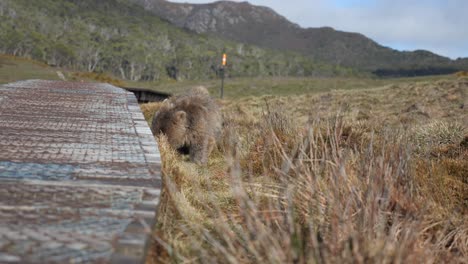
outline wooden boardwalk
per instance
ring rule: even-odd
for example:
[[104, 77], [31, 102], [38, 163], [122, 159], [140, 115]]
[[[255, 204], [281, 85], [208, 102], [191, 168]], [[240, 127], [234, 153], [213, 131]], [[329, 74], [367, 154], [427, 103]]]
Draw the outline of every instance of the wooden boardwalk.
[[150, 230], [154, 222], [156, 209], [159, 202], [161, 182], [161, 161], [156, 143], [133, 94], [119, 88], [106, 84], [30, 80], [0, 86], [0, 263], [137, 263], [143, 261]]

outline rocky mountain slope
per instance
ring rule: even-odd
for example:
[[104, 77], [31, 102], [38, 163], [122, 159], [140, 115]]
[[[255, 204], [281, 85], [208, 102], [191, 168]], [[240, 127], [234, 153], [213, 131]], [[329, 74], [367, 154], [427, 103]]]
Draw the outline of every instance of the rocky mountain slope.
[[206, 4], [173, 3], [165, 0], [127, 0], [139, 5], [179, 27], [188, 29], [198, 33], [207, 33], [237, 41], [280, 50], [293, 50], [304, 54], [322, 62], [373, 71], [382, 75], [419, 75], [450, 72], [468, 68], [468, 62], [464, 60], [454, 61], [448, 58], [427, 51], [401, 52], [381, 45], [361, 34], [338, 31], [328, 27], [318, 28], [302, 28], [286, 19], [269, 8], [252, 5], [247, 2], [238, 3], [227, 1], [222, 1]]
[[188, 80], [217, 78], [223, 50], [229, 54], [228, 75], [234, 77], [269, 76], [324, 76], [348, 74], [350, 69], [317, 63], [310, 58], [297, 53], [286, 51], [277, 51], [252, 45], [248, 45], [216, 37], [200, 34], [179, 28], [137, 5], [126, 0], [43, 0], [39, 1], [21, 0], [0, 0], [0, 53], [30, 58], [53, 65], [89, 72], [110, 72], [123, 79], [135, 81], [158, 81], [167, 79]]

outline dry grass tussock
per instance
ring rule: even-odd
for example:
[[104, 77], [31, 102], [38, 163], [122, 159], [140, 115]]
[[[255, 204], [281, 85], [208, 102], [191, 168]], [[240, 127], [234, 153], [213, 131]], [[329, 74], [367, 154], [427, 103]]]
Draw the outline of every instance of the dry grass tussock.
[[[351, 109], [344, 108], [332, 98], [341, 93], [316, 95], [332, 99], [328, 109], [338, 109], [333, 117], [325, 108], [310, 115], [316, 105], [309, 103], [310, 108], [302, 116], [291, 118], [290, 113], [304, 106], [296, 104], [278, 103], [289, 99], [273, 97], [249, 101], [224, 102], [225, 128], [222, 142], [211, 158], [206, 168], [187, 162], [187, 158], [175, 153], [168, 145], [165, 137], [158, 138], [162, 155], [165, 187], [163, 193], [148, 263], [467, 263], [468, 253], [468, 130], [460, 121], [464, 118], [448, 106], [436, 106], [437, 116], [424, 117], [424, 123], [418, 119], [400, 120], [398, 116], [390, 122], [385, 117], [394, 115], [381, 101], [369, 103], [376, 116], [359, 120], [353, 112], [362, 110], [359, 103], [378, 95], [370, 90], [362, 93], [351, 92], [346, 95]], [[159, 104], [150, 104], [141, 106], [148, 120]], [[408, 96], [395, 102], [395, 108], [411, 103], [415, 98]], [[426, 92], [432, 93], [439, 88], [430, 86], [426, 91], [419, 86], [419, 99], [427, 97]], [[467, 87], [454, 84], [461, 96], [466, 96]], [[447, 91], [441, 91], [434, 99], [445, 100]], [[305, 96], [300, 100], [313, 102], [314, 97]], [[406, 113], [396, 109], [402, 116]], [[406, 94], [417, 93], [411, 90]]]

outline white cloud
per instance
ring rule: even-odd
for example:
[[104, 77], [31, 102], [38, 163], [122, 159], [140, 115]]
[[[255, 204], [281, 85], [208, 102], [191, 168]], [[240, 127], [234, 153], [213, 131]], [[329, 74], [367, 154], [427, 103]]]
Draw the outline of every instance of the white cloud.
[[[338, 30], [361, 33], [383, 45], [405, 50], [426, 49], [442, 55], [454, 58], [459, 57], [468, 57], [468, 0], [429, 0], [425, 1], [411, 0], [399, 0], [353, 1], [348, 4], [349, 0], [291, 0], [287, 1], [281, 0], [251, 0], [251, 4], [269, 6], [292, 21], [304, 27], [313, 27], [330, 26]], [[205, 3], [214, 1], [199, 1], [193, 0], [177, 1], [173, 2]]]

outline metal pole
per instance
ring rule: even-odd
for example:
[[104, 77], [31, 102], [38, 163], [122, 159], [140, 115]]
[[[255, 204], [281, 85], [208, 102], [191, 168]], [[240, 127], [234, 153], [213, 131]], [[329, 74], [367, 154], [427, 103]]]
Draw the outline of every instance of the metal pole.
[[220, 98], [223, 99], [224, 93], [224, 82], [225, 74], [224, 65], [221, 69], [221, 89]]

